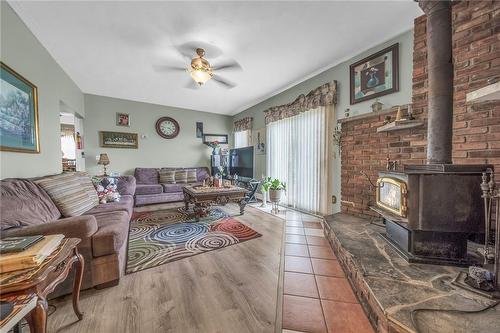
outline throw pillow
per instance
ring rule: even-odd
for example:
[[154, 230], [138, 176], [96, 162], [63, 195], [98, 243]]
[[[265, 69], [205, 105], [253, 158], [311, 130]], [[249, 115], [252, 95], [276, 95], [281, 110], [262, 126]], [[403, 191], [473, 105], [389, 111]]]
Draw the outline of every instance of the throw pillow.
[[111, 202], [118, 202], [121, 197], [117, 189], [117, 179], [110, 177], [93, 177], [92, 180], [99, 199], [99, 203], [103, 204]]
[[85, 172], [76, 172], [75, 174], [79, 179], [82, 186], [95, 204], [96, 206], [99, 202], [99, 200], [97, 192], [93, 184], [93, 182], [90, 176]]
[[188, 169], [187, 172], [187, 182], [189, 183], [193, 183], [197, 182], [197, 170], [195, 169]]
[[187, 183], [187, 170], [183, 169], [179, 169], [175, 171], [175, 182], [178, 183]]
[[63, 216], [68, 217], [78, 216], [98, 205], [89, 195], [88, 191], [82, 185], [80, 177], [73, 173], [64, 173], [58, 175], [46, 177], [35, 181], [38, 185], [44, 189], [61, 212]]
[[164, 168], [160, 169], [159, 174], [160, 183], [166, 183], [173, 184], [176, 182], [175, 177], [175, 173], [176, 173], [175, 169], [171, 169]]

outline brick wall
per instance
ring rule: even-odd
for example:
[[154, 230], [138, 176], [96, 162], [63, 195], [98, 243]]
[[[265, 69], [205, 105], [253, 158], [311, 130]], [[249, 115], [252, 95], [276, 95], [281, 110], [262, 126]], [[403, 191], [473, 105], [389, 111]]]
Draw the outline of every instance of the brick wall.
[[[452, 17], [453, 33], [454, 87], [454, 111], [453, 162], [457, 164], [494, 164], [498, 179], [500, 179], [500, 102], [487, 102], [475, 104], [466, 104], [465, 99], [466, 93], [487, 85], [486, 79], [500, 75], [500, 1], [464, 1], [454, 4]], [[374, 215], [367, 207], [375, 202], [374, 190], [361, 172], [366, 173], [374, 183], [380, 171], [385, 170], [387, 157], [398, 162], [400, 166], [404, 164], [422, 164], [426, 161], [427, 105], [427, 79], [426, 16], [415, 19], [414, 26], [413, 76], [413, 90], [412, 105], [415, 116], [426, 124], [421, 128], [384, 133], [377, 133], [376, 128], [382, 125], [385, 116], [374, 116], [344, 123], [342, 129], [341, 191], [342, 203], [342, 211], [356, 215]], [[394, 120], [395, 112], [390, 114]]]

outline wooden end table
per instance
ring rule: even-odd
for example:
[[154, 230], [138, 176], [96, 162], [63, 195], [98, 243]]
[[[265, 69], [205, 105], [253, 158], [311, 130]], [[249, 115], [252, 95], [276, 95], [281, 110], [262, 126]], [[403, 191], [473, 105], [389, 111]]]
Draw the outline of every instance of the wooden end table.
[[83, 319], [83, 315], [79, 307], [79, 296], [83, 276], [84, 260], [82, 256], [78, 251], [76, 246], [80, 243], [80, 239], [74, 238], [63, 239], [57, 249], [38, 267], [24, 270], [4, 273], [0, 274], [0, 298], [21, 295], [36, 294], [37, 298], [37, 302], [35, 308], [25, 317], [30, 327], [32, 333], [46, 333], [48, 303], [46, 298], [55, 288], [58, 285], [66, 279], [73, 264], [76, 263], [76, 271], [73, 289], [73, 309], [79, 320]]
[[190, 203], [194, 205], [193, 210], [195, 214], [196, 221], [199, 221], [200, 217], [208, 215], [210, 210], [213, 205], [221, 205], [223, 206], [230, 202], [235, 202], [239, 204], [240, 210], [240, 214], [243, 215], [245, 207], [247, 203], [245, 196], [249, 191], [245, 189], [234, 186], [228, 188], [222, 187], [195, 187], [187, 186], [183, 188], [185, 208], [187, 212]]

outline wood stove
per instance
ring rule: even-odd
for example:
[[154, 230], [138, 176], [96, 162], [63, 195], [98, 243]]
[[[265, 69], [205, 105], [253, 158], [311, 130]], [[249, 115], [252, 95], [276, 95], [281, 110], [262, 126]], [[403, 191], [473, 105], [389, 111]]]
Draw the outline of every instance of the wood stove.
[[461, 265], [469, 265], [472, 261], [467, 255], [467, 243], [468, 239], [481, 237], [484, 232], [484, 212], [480, 186], [482, 173], [492, 166], [486, 165], [464, 165], [440, 164], [438, 165], [409, 165], [405, 167], [403, 172], [380, 172], [377, 184], [377, 206], [376, 210], [384, 219], [386, 230], [383, 235], [398, 251], [408, 262]]
[[384, 172], [379, 175], [379, 185], [377, 189], [377, 208], [372, 208], [381, 214], [386, 224], [386, 231], [384, 235], [391, 244], [410, 262], [440, 263], [459, 265], [468, 265], [467, 248], [467, 238], [480, 236], [484, 231], [484, 214], [481, 197], [481, 176], [487, 169], [492, 169], [492, 165], [452, 165], [453, 83], [451, 5], [451, 1], [418, 0], [419, 5], [427, 16], [427, 32], [428, 108], [427, 165], [407, 165], [402, 172]]

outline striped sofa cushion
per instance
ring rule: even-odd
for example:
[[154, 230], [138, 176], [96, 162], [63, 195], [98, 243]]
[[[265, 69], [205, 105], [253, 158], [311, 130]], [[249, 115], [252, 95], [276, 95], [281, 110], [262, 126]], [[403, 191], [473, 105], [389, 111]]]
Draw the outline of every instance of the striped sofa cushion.
[[79, 178], [81, 186], [83, 187], [91, 199], [94, 204], [97, 205], [99, 204], [99, 200], [97, 192], [90, 176], [85, 172], [76, 172], [75, 175]]
[[193, 183], [197, 182], [197, 170], [195, 169], [187, 169], [187, 182], [189, 183]]
[[175, 171], [175, 183], [187, 183], [187, 170], [183, 169], [179, 169]]
[[44, 189], [61, 212], [64, 217], [78, 216], [98, 205], [91, 197], [86, 189], [82, 185], [80, 177], [73, 173], [65, 173], [57, 175], [46, 177], [35, 181], [38, 185]]
[[176, 183], [175, 176], [176, 169], [163, 168], [159, 170], [159, 177], [160, 183], [168, 183], [172, 184]]

